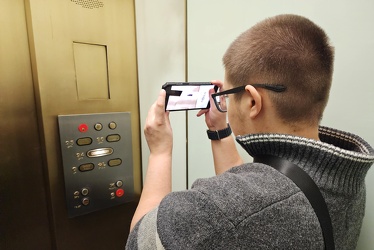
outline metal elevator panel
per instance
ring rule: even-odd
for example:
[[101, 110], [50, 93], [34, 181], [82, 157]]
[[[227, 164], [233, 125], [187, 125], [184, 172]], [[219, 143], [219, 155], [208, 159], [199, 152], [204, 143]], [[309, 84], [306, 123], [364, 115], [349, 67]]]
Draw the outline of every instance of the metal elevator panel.
[[[136, 44], [134, 0], [124, 0], [75, 1], [70, 0], [25, 0], [25, 10], [34, 90], [38, 125], [40, 132], [41, 145], [47, 190], [48, 207], [51, 221], [50, 228], [54, 249], [122, 249], [124, 239], [128, 234], [131, 220], [138, 202], [141, 190], [140, 126], [138, 89], [137, 80]], [[70, 219], [71, 213], [67, 208], [65, 178], [59, 131], [58, 116], [62, 115], [115, 113], [116, 112], [127, 112], [131, 114], [131, 136], [134, 201], [102, 209], [104, 205], [97, 211]], [[85, 176], [107, 172], [99, 171], [98, 167], [88, 164], [81, 166], [81, 170], [86, 170]], [[114, 149], [112, 155], [116, 153], [115, 148], [108, 146], [106, 150], [90, 151], [91, 155], [98, 156], [94, 161], [108, 156], [100, 156]], [[81, 147], [89, 148], [90, 139], [82, 138], [74, 142]], [[85, 209], [96, 203], [93, 196], [89, 196], [89, 200], [85, 199]], [[109, 139], [112, 145], [116, 144], [117, 136], [113, 134]], [[94, 186], [86, 195], [96, 195]], [[119, 160], [112, 159], [111, 164], [119, 164]], [[117, 171], [109, 167], [104, 170]], [[79, 200], [84, 198], [81, 192]], [[88, 133], [93, 132], [89, 126]], [[94, 237], [99, 233], [101, 237]], [[111, 230], [102, 230], [104, 227]]]
[[89, 114], [77, 115], [59, 115], [58, 118], [63, 166], [67, 207], [69, 217], [74, 217], [117, 205], [132, 201], [134, 197], [133, 163], [132, 154], [131, 123], [131, 114], [127, 112], [117, 112], [115, 113]]
[[52, 233], [50, 229], [49, 202], [46, 193], [48, 189], [45, 184], [41, 145], [36, 114], [35, 96], [33, 86], [27, 30], [26, 25], [24, 0], [12, 0], [10, 1], [0, 1], [0, 99], [0, 212], [0, 249], [52, 249]]

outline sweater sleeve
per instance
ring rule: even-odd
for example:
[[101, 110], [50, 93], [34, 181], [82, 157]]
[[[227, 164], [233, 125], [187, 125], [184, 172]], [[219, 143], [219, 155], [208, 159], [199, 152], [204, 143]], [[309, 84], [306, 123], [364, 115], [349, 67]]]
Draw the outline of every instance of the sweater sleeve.
[[205, 194], [196, 190], [192, 189], [187, 191], [171, 193], [161, 202], [158, 212], [157, 225], [158, 234], [165, 249], [235, 249], [236, 241], [232, 234], [236, 234], [234, 226], [212, 200], [208, 198]]
[[211, 200], [207, 199], [204, 194], [194, 190], [175, 192], [171, 193], [164, 198], [158, 207], [145, 215], [137, 224], [131, 232], [127, 241], [126, 249], [136, 250], [167, 249], [181, 249], [185, 250], [192, 249], [227, 249], [236, 245], [235, 240], [231, 236], [235, 229], [234, 227], [214, 204]]
[[160, 241], [157, 231], [157, 216], [158, 208], [155, 209], [146, 214], [136, 225], [129, 235], [126, 246], [126, 249], [137, 250], [149, 250], [153, 249], [158, 250], [162, 250], [164, 249]]

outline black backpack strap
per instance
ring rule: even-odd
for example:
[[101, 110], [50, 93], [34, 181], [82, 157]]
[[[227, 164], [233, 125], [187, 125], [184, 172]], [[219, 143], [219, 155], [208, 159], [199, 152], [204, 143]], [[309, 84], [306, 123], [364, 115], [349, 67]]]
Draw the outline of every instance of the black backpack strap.
[[309, 201], [313, 208], [319, 220], [323, 235], [326, 250], [335, 250], [333, 231], [331, 220], [325, 201], [318, 187], [309, 175], [296, 165], [289, 161], [281, 158], [269, 155], [260, 155], [255, 157], [254, 158], [254, 162], [262, 163], [270, 166], [277, 170], [286, 176], [294, 182], [303, 192]]

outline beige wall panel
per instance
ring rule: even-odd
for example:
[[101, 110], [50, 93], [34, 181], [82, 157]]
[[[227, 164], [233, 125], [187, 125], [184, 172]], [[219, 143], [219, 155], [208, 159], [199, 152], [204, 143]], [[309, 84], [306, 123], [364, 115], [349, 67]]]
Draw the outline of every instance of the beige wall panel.
[[[136, 0], [136, 19], [138, 58], [138, 71], [140, 100], [141, 128], [144, 127], [145, 121], [149, 108], [157, 98], [162, 85], [168, 81], [186, 81], [186, 24], [185, 20], [186, 16], [185, 1], [179, 0]], [[187, 164], [186, 149], [186, 112], [174, 112], [170, 114], [170, 118], [173, 131], [172, 188], [174, 191], [186, 189], [187, 183], [186, 168]], [[146, 141], [142, 132], [142, 148], [143, 170], [143, 178], [146, 173], [149, 151]]]

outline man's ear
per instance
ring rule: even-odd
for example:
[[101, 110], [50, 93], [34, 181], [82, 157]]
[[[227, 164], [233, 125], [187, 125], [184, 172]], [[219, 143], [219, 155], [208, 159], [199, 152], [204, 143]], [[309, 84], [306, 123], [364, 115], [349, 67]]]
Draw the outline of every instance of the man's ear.
[[250, 98], [249, 100], [248, 98], [248, 103], [247, 103], [250, 113], [249, 111], [250, 118], [255, 118], [260, 112], [262, 108], [262, 98], [258, 91], [251, 85], [246, 85], [245, 90], [247, 95], [248, 94]]

